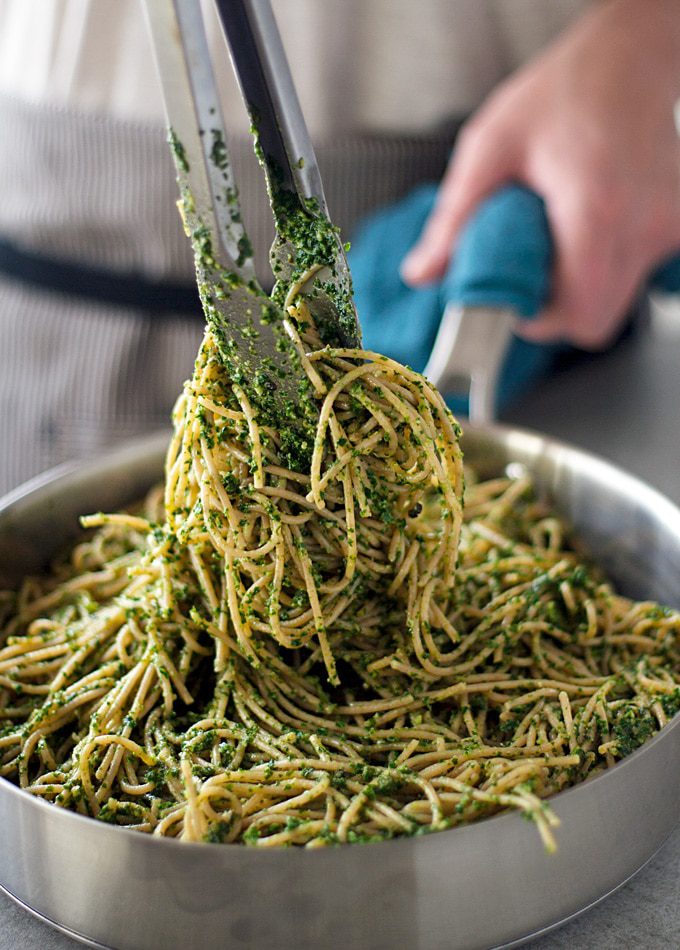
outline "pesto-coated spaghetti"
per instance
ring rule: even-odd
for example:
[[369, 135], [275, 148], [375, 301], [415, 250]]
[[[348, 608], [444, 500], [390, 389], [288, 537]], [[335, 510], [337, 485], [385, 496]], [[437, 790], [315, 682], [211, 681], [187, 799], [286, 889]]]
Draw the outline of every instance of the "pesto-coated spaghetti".
[[534, 498], [528, 478], [469, 482], [462, 519], [463, 475], [457, 428], [438, 393], [420, 376], [384, 357], [359, 351], [322, 349], [301, 305], [289, 329], [319, 401], [320, 415], [310, 472], [293, 472], [281, 461], [278, 433], [261, 425], [241, 388], [229, 383], [209, 332], [174, 416], [175, 431], [167, 458], [164, 500], [157, 491], [135, 515], [91, 515], [84, 523], [96, 529], [52, 574], [0, 599], [0, 774], [48, 801], [110, 822], [181, 839], [315, 847], [441, 829], [513, 807], [534, 818], [549, 847], [554, 819], [541, 799], [616, 762], [652, 734], [680, 707], [679, 613], [621, 598], [567, 543], [561, 522]]

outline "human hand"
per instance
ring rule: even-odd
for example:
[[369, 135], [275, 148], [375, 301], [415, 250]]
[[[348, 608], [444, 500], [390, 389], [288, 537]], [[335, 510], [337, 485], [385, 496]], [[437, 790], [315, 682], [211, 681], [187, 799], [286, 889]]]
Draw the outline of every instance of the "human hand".
[[615, 336], [626, 311], [650, 271], [680, 246], [680, 146], [672, 112], [680, 90], [680, 0], [611, 0], [587, 13], [546, 51], [500, 86], [465, 127], [439, 191], [438, 199], [419, 240], [402, 264], [402, 276], [416, 286], [443, 276], [461, 227], [480, 200], [509, 180], [521, 181], [544, 197], [556, 251], [551, 299], [538, 320], [520, 323], [517, 331], [530, 340], [564, 339], [586, 348], [599, 349]]
[[[524, 189], [509, 186], [482, 203], [462, 235], [457, 254], [444, 278], [415, 288], [406, 287], [399, 275], [399, 264], [420, 233], [433, 208], [437, 190], [436, 185], [421, 185], [397, 202], [375, 212], [363, 220], [353, 234], [348, 256], [353, 279], [354, 295], [361, 323], [364, 348], [380, 352], [422, 373], [431, 357], [442, 319], [449, 303], [467, 307], [510, 309], [525, 315], [534, 315], [545, 297], [551, 256], [550, 242], [542, 202]], [[550, 371], [556, 359], [568, 349], [562, 345], [538, 345], [513, 337], [504, 356], [495, 395], [495, 411], [502, 411]], [[469, 415], [468, 387], [457, 388], [444, 376], [441, 391], [454, 414]], [[507, 232], [521, 220], [519, 239], [508, 249]]]

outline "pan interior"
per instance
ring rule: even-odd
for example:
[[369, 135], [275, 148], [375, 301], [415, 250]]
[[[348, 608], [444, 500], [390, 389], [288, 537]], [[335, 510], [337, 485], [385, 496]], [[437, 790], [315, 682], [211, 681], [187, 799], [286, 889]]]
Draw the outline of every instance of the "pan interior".
[[[670, 502], [636, 479], [596, 457], [532, 433], [500, 427], [467, 428], [463, 440], [465, 459], [481, 477], [494, 477], [519, 464], [532, 474], [538, 489], [568, 521], [588, 551], [624, 595], [639, 599], [652, 599], [669, 606], [680, 607], [680, 593], [677, 582], [680, 571], [680, 513]], [[167, 435], [163, 434], [134, 441], [122, 449], [94, 461], [62, 469], [39, 478], [0, 501], [0, 586], [16, 586], [24, 575], [43, 570], [55, 554], [80, 536], [79, 515], [99, 511], [115, 511], [139, 498], [162, 474]]]

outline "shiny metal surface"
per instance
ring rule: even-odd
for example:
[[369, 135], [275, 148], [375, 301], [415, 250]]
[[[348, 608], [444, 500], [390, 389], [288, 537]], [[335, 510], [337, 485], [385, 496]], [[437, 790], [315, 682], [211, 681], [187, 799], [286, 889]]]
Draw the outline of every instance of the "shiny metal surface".
[[256, 126], [260, 144], [263, 150], [264, 169], [271, 191], [281, 186], [295, 193], [303, 208], [312, 198], [317, 210], [328, 216], [328, 209], [315, 153], [296, 92], [288, 61], [269, 0], [214, 0], [244, 103]]
[[[298, 256], [308, 252], [313, 229], [307, 229], [302, 239], [291, 235], [286, 226], [292, 207], [304, 215], [327, 220], [329, 214], [318, 164], [295, 88], [289, 64], [269, 0], [216, 0], [216, 7], [244, 103], [251, 118], [259, 149], [258, 154], [265, 174], [277, 232], [270, 254], [274, 277], [287, 286], [299, 271]], [[352, 295], [351, 279], [343, 243], [336, 229], [329, 235], [332, 246], [332, 259], [303, 285], [302, 289], [320, 335], [326, 342], [351, 347], [360, 347], [361, 333]], [[345, 301], [338, 307], [338, 299]]]
[[237, 272], [247, 281], [256, 276], [252, 256], [243, 253], [244, 240], [247, 236], [236, 200], [236, 186], [228, 156], [222, 151], [226, 144], [226, 133], [200, 5], [196, 0], [144, 0], [144, 8], [169, 126], [178, 144], [175, 156], [179, 163], [178, 174], [184, 174], [195, 205], [193, 211], [201, 225], [209, 230], [213, 253], [221, 265]]
[[[676, 798], [668, 793], [680, 780], [680, 722], [676, 721], [612, 771], [553, 799], [561, 823], [558, 853], [546, 855], [534, 826], [512, 813], [476, 825], [420, 838], [320, 851], [256, 851], [235, 846], [184, 845], [102, 825], [38, 801], [0, 779], [0, 884], [26, 905], [72, 933], [117, 950], [148, 950], [192, 947], [329, 948], [482, 948], [509, 944], [550, 927], [594, 903], [636, 872], [658, 849], [678, 821]], [[484, 470], [497, 471], [511, 460], [532, 468], [541, 489], [551, 493], [608, 570], [619, 571], [626, 590], [679, 604], [675, 581], [680, 574], [680, 512], [654, 491], [602, 461], [537, 435], [490, 427], [465, 434], [466, 456]], [[79, 512], [122, 505], [160, 476], [166, 436], [137, 443], [105, 459], [38, 482], [10, 496], [0, 508], [0, 557], [6, 576], [35, 568], [75, 530]]]
[[512, 336], [512, 329], [516, 314], [510, 309], [491, 307], [469, 307], [450, 302], [445, 309], [429, 359], [423, 373], [443, 394], [469, 394], [469, 419], [476, 424], [486, 424], [495, 420], [498, 377]]
[[238, 372], [238, 378], [266, 380], [267, 408], [278, 412], [283, 425], [289, 417], [289, 405], [300, 407], [300, 370], [290, 346], [280, 345], [286, 338], [281, 311], [272, 320], [273, 304], [256, 281], [252, 247], [244, 228], [228, 152], [226, 133], [199, 0], [144, 0], [144, 7], [165, 105], [177, 175], [185, 230], [192, 240], [199, 289], [206, 318], [212, 328], [226, 365]]

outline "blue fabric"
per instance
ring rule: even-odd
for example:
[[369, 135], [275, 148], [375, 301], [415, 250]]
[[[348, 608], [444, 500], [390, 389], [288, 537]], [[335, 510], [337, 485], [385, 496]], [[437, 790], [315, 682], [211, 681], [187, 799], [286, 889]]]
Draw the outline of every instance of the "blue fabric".
[[524, 317], [533, 317], [541, 310], [549, 295], [553, 258], [553, 246], [543, 200], [537, 194], [523, 186], [512, 184], [497, 191], [481, 202], [460, 234], [455, 255], [442, 283], [446, 299], [467, 306], [510, 308]]
[[[407, 287], [398, 275], [401, 262], [418, 238], [435, 200], [436, 184], [420, 186], [401, 201], [366, 218], [354, 236], [349, 256], [364, 344], [422, 372], [430, 354], [444, 308], [451, 301], [469, 306], [511, 307], [527, 319], [536, 315], [549, 295], [553, 247], [543, 201], [535, 192], [515, 184], [502, 188], [481, 203], [459, 237], [457, 251], [442, 282], [415, 289]], [[513, 337], [499, 379], [496, 410], [502, 410], [552, 369], [557, 358], [573, 349], [561, 344], [538, 345]], [[671, 293], [680, 293], [680, 255], [663, 263], [650, 277], [650, 286]], [[467, 413], [467, 399], [446, 393], [447, 401], [455, 412]]]
[[364, 348], [377, 350], [419, 371], [423, 369], [431, 351], [443, 310], [441, 288], [434, 284], [412, 290], [402, 281], [399, 272], [401, 261], [416, 241], [433, 203], [436, 192], [436, 185], [422, 185], [401, 201], [378, 212], [363, 221], [352, 238], [348, 258], [353, 280], [355, 299], [362, 329]]
[[656, 270], [655, 270], [650, 279], [650, 286], [654, 289], [667, 293], [676, 294], [680, 293], [680, 254], [668, 260]]
[[[542, 202], [538, 197], [525, 202], [526, 190], [510, 186], [485, 201], [460, 237], [459, 250], [442, 282], [418, 288], [408, 288], [398, 275], [401, 261], [416, 241], [433, 204], [437, 189], [436, 184], [420, 186], [404, 199], [363, 221], [353, 238], [349, 258], [365, 348], [380, 351], [421, 372], [427, 362], [445, 305], [452, 300], [466, 304], [512, 306], [527, 317], [537, 312], [548, 290], [551, 255]], [[513, 337], [502, 371], [498, 389], [497, 408], [502, 409], [551, 369], [557, 354], [564, 351], [564, 347], [540, 346]], [[455, 413], [467, 413], [467, 398], [446, 393], [447, 401]], [[491, 256], [486, 248], [489, 243], [496, 249]], [[514, 217], [519, 205], [520, 228]]]

